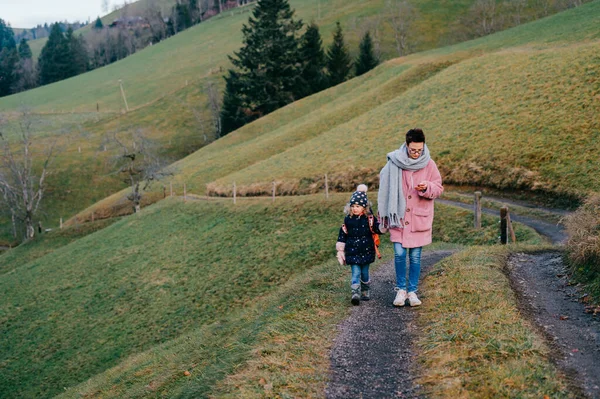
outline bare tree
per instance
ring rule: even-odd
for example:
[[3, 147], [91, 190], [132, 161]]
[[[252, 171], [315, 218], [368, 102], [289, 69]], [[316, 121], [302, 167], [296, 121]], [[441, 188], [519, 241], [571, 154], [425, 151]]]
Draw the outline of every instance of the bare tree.
[[381, 24], [383, 17], [381, 13], [371, 18], [367, 19], [361, 24], [359, 37], [363, 38], [368, 31], [371, 36], [373, 43], [375, 56], [379, 59], [382, 59], [381, 48]]
[[150, 30], [152, 34], [152, 39], [151, 43], [155, 43], [161, 41], [166, 37], [167, 33], [167, 28], [163, 18], [161, 10], [156, 1], [157, 0], [153, 0], [148, 2], [143, 14], [145, 19], [148, 23]]
[[222, 101], [220, 93], [218, 88], [213, 81], [208, 81], [206, 84], [206, 90], [209, 102], [210, 109], [212, 118], [213, 126], [215, 130], [215, 137], [217, 138], [221, 137], [222, 128], [221, 123], [221, 105]]
[[393, 30], [396, 47], [399, 56], [403, 56], [409, 53], [412, 42], [411, 44], [412, 33], [411, 28], [416, 17], [416, 11], [412, 5], [406, 0], [387, 0], [386, 7], [386, 12], [391, 26]]
[[107, 13], [108, 13], [110, 6], [110, 0], [102, 0], [101, 3], [101, 8], [102, 12]]
[[554, 0], [536, 0], [535, 3], [539, 13], [540, 18], [541, 17], [545, 17], [549, 15], [554, 6]]
[[527, 6], [529, 0], [505, 0], [505, 8], [512, 14], [513, 20], [515, 25], [521, 25], [522, 21], [523, 12]]
[[32, 131], [33, 120], [29, 111], [23, 111], [19, 123], [19, 129], [16, 140], [9, 140], [6, 134], [0, 131], [0, 199], [6, 202], [10, 211], [14, 230], [16, 235], [16, 221], [21, 222], [25, 227], [25, 239], [31, 239], [35, 236], [34, 219], [38, 213], [46, 188], [46, 177], [48, 176], [51, 163], [55, 156], [56, 140], [43, 147], [43, 155], [35, 152], [33, 146], [34, 142]]
[[473, 19], [475, 33], [479, 36], [484, 36], [493, 33], [496, 29], [498, 21], [497, 20], [497, 8], [495, 0], [477, 0], [471, 8], [470, 14]]
[[143, 192], [149, 188], [156, 181], [172, 173], [168, 169], [168, 162], [159, 155], [159, 148], [158, 144], [144, 136], [143, 131], [139, 130], [134, 132], [114, 133], [113, 138], [118, 148], [119, 154], [115, 157], [116, 173], [121, 176], [124, 182], [130, 185], [132, 191], [127, 197], [133, 204], [133, 208], [136, 213], [140, 211]]

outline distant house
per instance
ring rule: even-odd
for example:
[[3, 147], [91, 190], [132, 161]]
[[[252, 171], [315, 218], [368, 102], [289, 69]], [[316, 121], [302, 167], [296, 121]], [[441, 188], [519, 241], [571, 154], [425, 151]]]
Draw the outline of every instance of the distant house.
[[118, 18], [113, 21], [109, 26], [110, 28], [121, 27], [149, 27], [149, 23], [145, 18], [138, 16], [134, 16], [132, 17], [128, 17]]

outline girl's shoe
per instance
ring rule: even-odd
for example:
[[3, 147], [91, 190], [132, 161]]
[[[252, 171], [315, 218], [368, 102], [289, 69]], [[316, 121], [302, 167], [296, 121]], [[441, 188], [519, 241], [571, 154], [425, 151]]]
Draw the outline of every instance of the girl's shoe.
[[361, 279], [361, 295], [360, 300], [364, 301], [368, 301], [370, 298], [370, 281], [366, 282], [363, 282]]
[[352, 291], [351, 302], [354, 306], [356, 306], [360, 304], [360, 286], [357, 284], [351, 286]]
[[411, 307], [420, 306], [422, 303], [418, 298], [415, 292], [410, 292], [409, 294], [408, 292], [408, 297], [409, 303]]
[[407, 298], [407, 291], [403, 289], [400, 289], [396, 288], [397, 293], [392, 305], [400, 307], [404, 306]]

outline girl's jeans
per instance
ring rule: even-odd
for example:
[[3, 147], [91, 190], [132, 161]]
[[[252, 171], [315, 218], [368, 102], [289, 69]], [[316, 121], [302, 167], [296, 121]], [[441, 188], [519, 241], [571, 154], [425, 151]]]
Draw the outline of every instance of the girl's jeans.
[[351, 279], [351, 285], [358, 285], [361, 281], [365, 283], [369, 282], [369, 263], [364, 265], [351, 265], [352, 276]]
[[[403, 247], [401, 243], [394, 243], [394, 247], [395, 257], [394, 255], [396, 278], [396, 287], [399, 289], [404, 289], [410, 292], [417, 292], [418, 284], [420, 273], [422, 247], [406, 249]], [[407, 290], [406, 272], [406, 259], [407, 251], [409, 258], [409, 270], [408, 289]]]

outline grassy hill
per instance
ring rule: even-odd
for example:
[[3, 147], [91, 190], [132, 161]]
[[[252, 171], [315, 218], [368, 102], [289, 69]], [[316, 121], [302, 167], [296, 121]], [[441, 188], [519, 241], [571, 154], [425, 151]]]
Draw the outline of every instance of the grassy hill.
[[[157, 396], [206, 397], [217, 392], [233, 398], [244, 388], [250, 396], [268, 395], [263, 374], [275, 379], [277, 391], [293, 397], [312, 388], [316, 397], [323, 389], [322, 369], [327, 366], [327, 348], [335, 322], [347, 315], [347, 270], [336, 268], [332, 248], [346, 194], [335, 195], [327, 202], [321, 194], [301, 197], [241, 199], [236, 207], [230, 199], [209, 199], [183, 204], [180, 199], [168, 199], [80, 239], [76, 230], [59, 231], [0, 256], [0, 322], [4, 332], [0, 339], [0, 391], [11, 397], [138, 397]], [[596, 75], [600, 2], [596, 1], [574, 10], [477, 41], [388, 62], [368, 74], [285, 107], [175, 162], [174, 184], [179, 195], [184, 181], [192, 192], [203, 194], [207, 186], [213, 195], [228, 195], [233, 182], [246, 194], [267, 193], [274, 180], [281, 195], [322, 191], [323, 175], [327, 172], [332, 189], [350, 189], [359, 181], [373, 182], [386, 153], [399, 145], [407, 128], [417, 125], [424, 127], [434, 156], [449, 181], [488, 184], [496, 187], [535, 188], [554, 195], [577, 196], [599, 188], [586, 152], [563, 151], [572, 144], [599, 153], [593, 140], [599, 129], [593, 116], [600, 87]], [[491, 371], [499, 361], [510, 365], [516, 359], [537, 372], [532, 381], [523, 376], [517, 385], [530, 388], [529, 398], [561, 391], [561, 380], [540, 344], [525, 353], [517, 349], [539, 339], [519, 316], [513, 296], [506, 295], [499, 298], [519, 335], [503, 337], [512, 356], [488, 359]], [[86, 127], [75, 138], [86, 138], [81, 152], [100, 166], [109, 157], [99, 150], [104, 125], [116, 129], [136, 125], [137, 120], [153, 121], [153, 111], [162, 116], [188, 108], [185, 101], [202, 96], [201, 86], [189, 85], [122, 117], [107, 114], [86, 125], [73, 118], [73, 125]], [[496, 221], [486, 218], [484, 231], [473, 232], [470, 212], [438, 206], [434, 239], [464, 245], [496, 243]], [[509, 290], [500, 260], [489, 261], [487, 251], [477, 248], [469, 267], [481, 269], [483, 281], [492, 269], [491, 291]], [[93, 212], [114, 215], [127, 206], [121, 193], [107, 198], [78, 216], [81, 223]], [[541, 241], [529, 229], [518, 227], [518, 241], [537, 245]], [[69, 167], [85, 172], [74, 143], [63, 159], [73, 158]], [[86, 196], [85, 173], [79, 188], [73, 185], [73, 195]], [[505, 387], [509, 374], [496, 384]], [[160, 136], [161, 127], [151, 132]]]
[[[176, 163], [177, 174], [172, 178], [180, 193], [183, 182], [195, 194], [231, 195], [234, 181], [239, 195], [270, 195], [275, 180], [279, 194], [313, 193], [324, 189], [324, 174], [328, 174], [330, 188], [346, 190], [357, 180], [376, 182], [376, 176], [383, 163], [383, 154], [400, 145], [403, 133], [411, 126], [419, 125], [425, 129], [432, 152], [448, 182], [483, 185], [497, 188], [537, 190], [549, 196], [566, 200], [565, 205], [600, 187], [600, 182], [593, 171], [599, 127], [594, 117], [600, 84], [595, 73], [600, 3], [594, 2], [570, 11], [471, 42], [387, 62], [366, 75], [293, 104], [245, 127]], [[89, 219], [92, 211], [102, 213], [123, 199], [121, 192], [90, 208], [78, 216], [80, 220]], [[564, 150], [565, 143], [586, 146], [589, 150], [582, 153]]]
[[[62, 149], [53, 178], [48, 180], [50, 187], [45, 206], [44, 225], [56, 226], [60, 217], [67, 218], [124, 187], [123, 183], [113, 175], [110, 166], [114, 153], [99, 151], [113, 131], [144, 130], [147, 135], [159, 140], [164, 149], [164, 155], [170, 159], [180, 159], [212, 139], [209, 111], [205, 99], [205, 86], [208, 80], [222, 85], [220, 67], [228, 68], [226, 56], [240, 47], [240, 27], [249, 17], [246, 8], [231, 11], [156, 45], [149, 47], [122, 61], [68, 80], [0, 100], [0, 109], [10, 112], [13, 122], [18, 116], [18, 109], [24, 105], [29, 106], [40, 120], [35, 133], [45, 137], [60, 137]], [[514, 30], [452, 48], [410, 57], [402, 63], [412, 66], [420, 65], [413, 73], [430, 62], [436, 71], [445, 63], [469, 58], [481, 52], [528, 43], [534, 45], [560, 41], [573, 42], [594, 39], [594, 5], [577, 9], [549, 22], [524, 25]], [[350, 48], [355, 53], [361, 32], [386, 13], [386, 2], [378, 0], [342, 2], [338, 0], [318, 1], [309, 0], [292, 2], [299, 16], [307, 20], [316, 19], [326, 44], [336, 20], [342, 21]], [[417, 4], [421, 21], [416, 29], [426, 36], [426, 27], [436, 26], [436, 32], [455, 23], [458, 15], [468, 9], [472, 2], [457, 2], [443, 14], [433, 2], [422, 1]], [[348, 121], [348, 116], [363, 115], [362, 109], [370, 109], [374, 103], [362, 101], [360, 93], [345, 110], [329, 108], [327, 121], [315, 130], [309, 119], [319, 120], [319, 113], [304, 118], [306, 136], [295, 140], [293, 144], [321, 134], [326, 125], [337, 126], [334, 117]], [[393, 36], [389, 26], [381, 22], [381, 48], [384, 59], [395, 55]], [[190, 181], [197, 193], [204, 194], [206, 184], [225, 176], [211, 174], [212, 180], [202, 179]], [[325, 172], [334, 173], [332, 164], [300, 177], [309, 183]], [[265, 176], [266, 180], [277, 179], [292, 187], [297, 185], [297, 176]], [[232, 180], [225, 180], [212, 183], [213, 193], [222, 194]], [[119, 79], [123, 81], [130, 112], [124, 115], [125, 106], [120, 94]], [[380, 105], [394, 97], [394, 83], [389, 83], [390, 91], [375, 103]], [[10, 241], [8, 224], [3, 223], [2, 241]], [[422, 42], [424, 48], [431, 48], [440, 43], [432, 38]], [[240, 190], [260, 193], [263, 189], [249, 189], [245, 180]], [[252, 159], [274, 154], [275, 148], [264, 154], [253, 154]], [[399, 93], [404, 91], [411, 84], [408, 76]], [[369, 98], [378, 97], [375, 88], [371, 86]], [[265, 181], [253, 181], [254, 185], [264, 188]], [[497, 184], [490, 179], [482, 179], [483, 184]], [[380, 73], [394, 73], [383, 66]], [[568, 18], [578, 18], [578, 24], [572, 24]], [[285, 128], [276, 134], [287, 135]], [[575, 34], [570, 37], [564, 36], [570, 31]], [[374, 167], [372, 163], [364, 166], [370, 169]], [[586, 15], [580, 9], [592, 11]]]
[[[105, 386], [107, 396], [117, 395], [121, 388], [133, 396], [144, 376], [161, 379], [160, 390], [191, 397], [211, 390], [214, 383], [233, 371], [267, 325], [259, 319], [251, 305], [279, 298], [286, 282], [303, 275], [330, 258], [347, 196], [343, 193], [327, 201], [323, 195], [280, 199], [273, 204], [267, 199], [244, 200], [237, 206], [226, 200], [184, 202], [175, 199], [164, 201], [91, 234], [69, 243], [59, 237], [47, 236], [56, 243], [51, 251], [41, 242], [15, 249], [19, 254], [11, 257], [11, 252], [0, 257], [0, 288], [3, 294], [0, 304], [0, 321], [3, 326], [0, 360], [0, 389], [5, 397], [49, 397], [125, 361], [145, 370], [125, 371], [118, 379]], [[484, 231], [474, 232], [469, 212], [440, 206], [437, 210], [444, 222], [436, 226], [435, 239], [465, 244], [490, 244], [496, 242], [496, 225], [493, 219], [486, 219]], [[157, 344], [160, 353], [174, 351], [169, 364], [147, 364]], [[540, 242], [532, 230], [519, 227], [517, 232], [520, 242]], [[193, 368], [197, 377], [189, 384], [177, 377], [184, 365]], [[198, 345], [191, 353], [181, 353], [181, 349], [189, 345], [186, 336]], [[336, 268], [334, 274], [347, 277], [344, 269]], [[222, 336], [206, 342], [206, 334]], [[138, 364], [140, 352], [144, 362]]]

